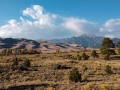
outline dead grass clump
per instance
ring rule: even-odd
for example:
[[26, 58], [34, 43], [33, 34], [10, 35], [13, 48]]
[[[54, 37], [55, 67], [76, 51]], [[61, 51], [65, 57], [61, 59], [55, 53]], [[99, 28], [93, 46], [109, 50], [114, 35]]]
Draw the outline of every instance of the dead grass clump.
[[87, 84], [83, 86], [83, 90], [98, 90], [96, 86], [95, 88], [95, 84], [91, 82], [89, 83], [87, 83]]
[[82, 81], [84, 82], [88, 81], [88, 74], [86, 73], [82, 75]]
[[68, 55], [63, 55], [63, 59], [76, 59], [74, 60], [78, 59], [74, 56], [70, 54], [66, 54]]
[[113, 90], [113, 88], [112, 87], [114, 86], [111, 86], [108, 84], [101, 84], [99, 88], [101, 90]]
[[[7, 90], [8, 85], [10, 88], [11, 86], [15, 87], [23, 85], [23, 88], [27, 86], [30, 88], [31, 85], [37, 85], [39, 86], [34, 86], [34, 89], [37, 90], [49, 90], [53, 89], [58, 90], [107, 90], [106, 86], [110, 90], [109, 85], [111, 87], [112, 85], [112, 89], [113, 90], [120, 90], [120, 84], [119, 86], [120, 80], [120, 62], [116, 57], [113, 61], [112, 59], [107, 61], [105, 60], [103, 60], [103, 56], [99, 53], [99, 57], [95, 59], [91, 57], [88, 59], [90, 60], [77, 60], [77, 56], [78, 54], [81, 56], [83, 52], [90, 56], [91, 55], [91, 51], [93, 50], [92, 48], [90, 52], [90, 50], [85, 51], [78, 52], [80, 53], [74, 52], [63, 53], [61, 52], [56, 54], [52, 53], [47, 54], [44, 53], [39, 55], [37, 54], [30, 54], [32, 55], [27, 54], [21, 55], [17, 55], [18, 63], [13, 65], [12, 69], [10, 68], [14, 61], [12, 55], [6, 56], [1, 56], [0, 59], [0, 84], [0, 89], [3, 89], [3, 85]], [[80, 76], [81, 76], [80, 82], [78, 81], [77, 83], [72, 81], [69, 79], [70, 71], [72, 67], [74, 67], [78, 69], [77, 73], [78, 73], [75, 77]], [[111, 68], [112, 74], [106, 74], [105, 69], [105, 68], [108, 64]], [[29, 60], [31, 64], [30, 63], [30, 67], [27, 67], [23, 65], [24, 61], [27, 61], [25, 60]], [[64, 56], [68, 58], [67, 59], [63, 59]], [[117, 56], [115, 55], [111, 55], [111, 57]], [[40, 85], [44, 83], [48, 85]], [[81, 74], [82, 75], [78, 75], [78, 74]], [[99, 52], [101, 51], [96, 51]], [[42, 58], [43, 56], [43, 60]], [[105, 86], [104, 84], [105, 82]]]
[[54, 90], [56, 89], [52, 87], [48, 87], [48, 88], [45, 89], [47, 90]]

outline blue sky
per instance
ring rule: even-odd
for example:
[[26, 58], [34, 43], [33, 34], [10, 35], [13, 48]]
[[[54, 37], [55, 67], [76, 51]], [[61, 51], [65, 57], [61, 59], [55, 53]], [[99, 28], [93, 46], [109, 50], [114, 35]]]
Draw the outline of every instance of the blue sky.
[[[65, 38], [67, 37], [78, 36], [82, 34], [93, 34], [106, 36], [111, 37], [119, 37], [120, 29], [120, 0], [0, 0], [0, 37], [5, 37], [22, 38], [41, 39]], [[31, 11], [35, 13], [30, 13]]]

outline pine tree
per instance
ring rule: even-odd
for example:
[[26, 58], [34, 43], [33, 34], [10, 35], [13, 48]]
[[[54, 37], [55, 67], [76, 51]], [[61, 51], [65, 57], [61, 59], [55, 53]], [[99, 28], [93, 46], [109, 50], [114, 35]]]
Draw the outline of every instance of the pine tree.
[[118, 40], [116, 47], [117, 45], [119, 55], [120, 53], [120, 38], [119, 41]]
[[116, 46], [119, 48], [120, 48], [120, 39], [119, 39]]
[[115, 54], [115, 52], [113, 48], [115, 48], [115, 46], [111, 39], [109, 38], [104, 38], [102, 43], [101, 46], [101, 53], [104, 55], [108, 54], [111, 55]]
[[103, 48], [115, 48], [115, 46], [112, 40], [111, 39], [106, 37], [107, 38], [104, 38], [102, 43], [101, 46]]

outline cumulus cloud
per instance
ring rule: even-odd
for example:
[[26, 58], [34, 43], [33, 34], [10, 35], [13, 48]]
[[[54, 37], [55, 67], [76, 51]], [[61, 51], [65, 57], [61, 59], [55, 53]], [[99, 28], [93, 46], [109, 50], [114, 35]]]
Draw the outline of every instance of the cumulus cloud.
[[30, 8], [26, 8], [28, 9], [23, 10], [23, 15], [29, 16], [34, 19], [40, 19], [43, 14], [43, 10], [44, 10], [42, 6], [36, 5], [34, 5]]
[[112, 38], [115, 37], [120, 37], [120, 19], [111, 19], [107, 21], [106, 21], [104, 25], [100, 28], [100, 32], [104, 35]]
[[39, 39], [47, 39], [60, 38], [64, 38], [73, 36], [77, 36], [83, 34], [104, 34], [107, 36], [112, 36], [111, 32], [112, 33], [117, 34], [113, 32], [120, 32], [119, 30], [120, 28], [120, 19], [113, 19], [106, 21], [106, 22], [100, 29], [100, 27], [97, 23], [93, 22], [83, 19], [72, 17], [64, 17], [60, 15], [55, 14], [53, 13], [45, 12], [44, 7], [43, 7], [39, 5], [31, 5], [33, 6], [26, 8], [27, 9], [23, 10], [22, 15], [21, 15], [19, 20], [12, 19], [7, 22], [8, 23], [0, 27], [0, 37], [4, 37], [21, 38]]
[[[55, 26], [56, 28], [55, 23], [56, 15], [54, 14], [44, 13], [44, 8], [42, 6], [36, 5], [34, 5], [29, 8], [25, 8], [27, 9], [23, 10], [23, 16], [20, 16], [20, 20], [18, 21], [17, 21], [14, 19], [9, 20], [7, 24], [0, 27], [0, 37], [13, 37], [22, 38], [20, 37], [26, 38], [30, 38], [34, 39], [41, 38], [45, 38], [45, 36], [48, 38], [50, 34], [49, 33], [52, 31], [50, 30], [54, 30]], [[30, 19], [26, 19], [26, 16], [32, 18]], [[48, 34], [48, 37], [47, 35]]]
[[69, 29], [67, 30], [72, 30], [74, 32], [79, 35], [82, 34], [90, 33], [89, 34], [91, 33], [96, 34], [94, 33], [98, 33], [98, 27], [97, 23], [95, 23], [88, 21], [84, 19], [74, 18], [65, 18], [63, 24], [62, 24], [64, 28]]

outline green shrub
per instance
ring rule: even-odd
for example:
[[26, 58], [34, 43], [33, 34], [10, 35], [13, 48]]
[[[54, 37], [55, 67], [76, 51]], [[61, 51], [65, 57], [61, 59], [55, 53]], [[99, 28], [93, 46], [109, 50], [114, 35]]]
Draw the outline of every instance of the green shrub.
[[104, 56], [105, 54], [112, 55], [116, 55], [116, 53], [114, 49], [105, 48], [101, 48], [101, 52]]
[[112, 74], [113, 73], [111, 68], [112, 67], [108, 65], [106, 66], [105, 67], [105, 72], [108, 74]]
[[52, 67], [51, 68], [55, 70], [68, 69], [72, 68], [65, 65], [55, 64], [57, 65], [52, 65]]
[[81, 80], [81, 74], [79, 74], [79, 72], [77, 68], [73, 68], [70, 72], [69, 77], [70, 81], [75, 82], [80, 82]]
[[96, 50], [93, 50], [91, 54], [92, 57], [94, 58], [98, 58], [98, 54], [97, 54]]
[[89, 58], [88, 54], [87, 56], [86, 53], [83, 53], [81, 57], [83, 61], [84, 60], [88, 60]]
[[120, 54], [120, 48], [118, 48], [117, 52], [118, 50], [118, 54]]
[[17, 57], [13, 57], [13, 61], [12, 66], [18, 66], [19, 62], [18, 58]]
[[111, 55], [116, 55], [116, 53], [114, 49], [109, 49], [110, 56]]
[[7, 49], [3, 49], [0, 54], [3, 55], [7, 55]]
[[110, 56], [111, 55], [107, 54], [104, 56], [104, 60], [110, 60]]
[[30, 60], [25, 60], [23, 64], [25, 67], [30, 67], [31, 65], [31, 64]]
[[81, 60], [82, 57], [78, 54], [77, 56], [77, 60]]

